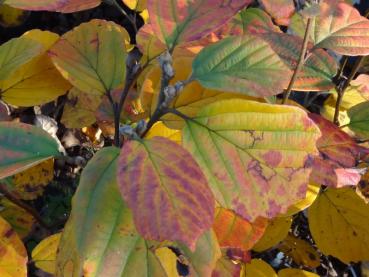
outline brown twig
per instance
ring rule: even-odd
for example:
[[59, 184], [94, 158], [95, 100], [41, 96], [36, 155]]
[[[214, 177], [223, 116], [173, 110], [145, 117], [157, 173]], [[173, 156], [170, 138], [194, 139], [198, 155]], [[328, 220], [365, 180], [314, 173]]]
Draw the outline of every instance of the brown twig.
[[6, 189], [4, 184], [0, 184], [0, 193], [4, 195], [7, 199], [25, 210], [34, 217], [39, 224], [43, 227], [47, 229], [51, 229], [53, 227], [52, 226], [46, 223], [41, 217], [35, 209], [28, 205], [24, 202], [16, 197], [13, 193]]
[[312, 28], [312, 21], [310, 17], [307, 21], [307, 23], [304, 38], [298, 62], [292, 76], [289, 84], [286, 90], [283, 95], [283, 102], [281, 103], [285, 104], [287, 101], [289, 97], [292, 90], [294, 84], [297, 78], [297, 76], [301, 69], [306, 59], [305, 58], [307, 51], [308, 44], [310, 35]]

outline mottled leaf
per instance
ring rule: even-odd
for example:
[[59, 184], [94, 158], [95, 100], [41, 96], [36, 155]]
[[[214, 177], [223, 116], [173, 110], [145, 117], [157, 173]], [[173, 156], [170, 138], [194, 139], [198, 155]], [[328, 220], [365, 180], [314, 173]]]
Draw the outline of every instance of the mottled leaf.
[[0, 151], [2, 154], [0, 157], [0, 179], [10, 176], [33, 166], [53, 156], [59, 156], [58, 147], [57, 142], [43, 130], [34, 126], [22, 123], [6, 122], [0, 122]]
[[112, 22], [96, 19], [83, 23], [77, 27], [63, 35], [59, 41], [48, 51], [55, 65], [64, 77], [77, 88], [84, 92], [96, 95], [101, 95], [123, 84], [125, 76], [127, 50], [129, 42], [129, 36], [126, 30], [122, 27]]
[[368, 101], [361, 103], [350, 108], [347, 112], [350, 119], [349, 128], [358, 136], [366, 139], [369, 138], [369, 101]]
[[101, 3], [101, 0], [31, 0], [33, 1], [25, 0], [5, 0], [4, 3], [16, 8], [27, 10], [42, 11], [44, 10], [57, 12], [70, 13], [88, 9], [93, 8], [97, 6]]
[[[79, 276], [84, 275], [90, 277], [127, 277], [136, 276], [140, 277], [157, 276], [166, 276], [166, 275], [158, 260], [148, 247], [148, 243], [139, 236], [135, 228], [130, 210], [126, 207], [119, 193], [116, 177], [116, 171], [119, 148], [108, 147], [101, 150], [93, 157], [83, 171], [78, 188], [72, 202], [72, 212], [63, 232], [58, 252], [56, 270], [56, 276]], [[72, 275], [67, 275], [67, 271], [73, 271]]]
[[[22, 239], [26, 237], [30, 232], [35, 221], [34, 217], [24, 209], [16, 205], [4, 197], [5, 198], [0, 198], [0, 216], [5, 219]], [[1, 187], [6, 184], [0, 184]]]
[[59, 38], [57, 34], [46, 31], [32, 30], [23, 35], [27, 38], [30, 38], [40, 43], [44, 46], [44, 50], [35, 58], [33, 60], [22, 66], [3, 81], [0, 82], [1, 98], [4, 101], [12, 105], [19, 106], [31, 106], [44, 104], [53, 100], [59, 96], [65, 94], [67, 90], [71, 88], [71, 86], [61, 75], [52, 63], [46, 52]]
[[43, 51], [43, 48], [41, 44], [31, 39], [30, 39], [23, 36], [18, 38], [14, 38], [8, 41], [0, 46], [0, 80], [4, 80], [11, 74], [21, 66], [28, 62]]
[[286, 217], [277, 217], [270, 220], [266, 229], [262, 237], [256, 244], [253, 248], [254, 251], [261, 252], [266, 250], [276, 245], [281, 241], [287, 236], [291, 226], [292, 222], [292, 218], [293, 217], [290, 216]]
[[220, 246], [223, 247], [240, 248], [244, 250], [248, 250], [252, 248], [257, 241], [261, 238], [267, 226], [267, 220], [263, 218], [258, 218], [253, 222], [249, 222], [231, 211], [223, 208], [217, 208], [215, 219], [213, 224], [213, 228], [217, 236]]
[[207, 184], [206, 179], [198, 165], [188, 152], [179, 145], [168, 139], [160, 137], [155, 137], [149, 140], [133, 141], [126, 142], [120, 154], [118, 172], [118, 180], [121, 193], [128, 206], [132, 209], [137, 230], [147, 239], [161, 241], [165, 240], [178, 241], [185, 243], [194, 251], [198, 237], [212, 225], [214, 213], [214, 201], [213, 196]]
[[[270, 45], [272, 49], [276, 52], [286, 65], [292, 70], [296, 68], [301, 50], [303, 41], [300, 37], [293, 35], [282, 33], [273, 23], [270, 17], [260, 9], [252, 8], [253, 9], [248, 9], [242, 13], [243, 23], [245, 29], [261, 38]], [[308, 45], [309, 55], [298, 75], [293, 87], [293, 90], [302, 91], [313, 91], [328, 90], [334, 87], [332, 79], [336, 74], [337, 70], [337, 63], [334, 58], [330, 56], [327, 52], [321, 49], [312, 50], [312, 45]]]
[[61, 233], [58, 233], [47, 237], [40, 242], [32, 251], [31, 255], [36, 267], [41, 269], [46, 272], [51, 274], [55, 274], [55, 267], [57, 251], [59, 244], [61, 236]]
[[290, 17], [292, 16], [295, 11], [295, 8], [293, 0], [260, 0], [261, 3], [267, 12], [276, 20], [277, 24], [288, 26], [290, 21]]
[[289, 234], [278, 246], [278, 249], [288, 256], [291, 257], [296, 264], [309, 267], [310, 268], [317, 268], [320, 264], [320, 257], [317, 251], [313, 248], [311, 244], [306, 241]]
[[369, 259], [369, 239], [368, 235], [369, 229], [369, 204], [367, 204], [357, 195], [353, 189], [349, 188], [333, 189], [330, 188], [321, 193], [319, 197], [309, 209], [309, 225], [311, 233], [316, 244], [320, 251], [325, 255], [331, 255], [346, 263], [362, 261]]
[[26, 250], [22, 242], [16, 233], [6, 221], [0, 216], [0, 276], [5, 277], [27, 277], [27, 261], [28, 259]]
[[357, 185], [360, 180], [364, 170], [356, 168], [358, 162], [368, 150], [360, 146], [347, 134], [331, 122], [316, 114], [309, 114], [309, 117], [315, 122], [322, 132], [322, 135], [317, 142], [317, 146], [321, 154], [313, 159], [313, 170], [310, 178], [314, 182], [321, 185], [333, 187], [353, 186]]
[[290, 268], [286, 268], [279, 271], [278, 272], [278, 277], [320, 277], [317, 274], [300, 269]]
[[150, 22], [153, 31], [160, 40], [165, 43], [170, 50], [176, 45], [198, 40], [204, 37], [224, 24], [235, 14], [244, 7], [250, 4], [251, 0], [236, 0], [228, 2], [221, 0], [207, 0], [203, 1], [197, 0], [188, 1], [180, 0], [171, 1], [147, 0], [147, 5], [150, 16]]
[[264, 261], [260, 259], [252, 259], [250, 263], [245, 264], [243, 270], [243, 274], [241, 274], [241, 276], [246, 277], [250, 276], [255, 277], [277, 277], [277, 275], [269, 264]]
[[[334, 3], [333, 5], [327, 1], [323, 1], [320, 5], [319, 15], [313, 18], [312, 19], [312, 30], [310, 39], [313, 43], [315, 48], [328, 48], [342, 55], [354, 56], [359, 55], [369, 55], [369, 20], [362, 16], [360, 14], [358, 10], [346, 3], [342, 2]], [[297, 13], [293, 16], [290, 28], [302, 37], [304, 36], [306, 21], [303, 16]]]
[[[232, 99], [215, 102], [203, 108], [193, 120], [187, 120], [183, 133], [184, 146], [192, 153], [207, 177], [212, 190], [217, 200], [221, 206], [232, 210], [252, 223], [258, 216], [270, 218], [287, 211], [288, 207], [299, 200], [305, 197], [306, 193], [313, 155], [317, 153], [315, 143], [320, 135], [319, 130], [309, 118], [304, 111], [296, 107], [266, 104], [238, 99]], [[305, 146], [301, 150], [301, 145]]]
[[218, 90], [231, 91], [237, 92], [251, 96], [260, 97], [275, 95], [281, 92], [287, 85], [290, 79], [290, 71], [279, 57], [266, 42], [256, 36], [249, 34], [242, 35], [244, 36], [230, 37], [226, 38], [216, 43], [206, 47], [197, 55], [192, 65], [193, 71], [192, 78], [199, 81], [204, 87]]

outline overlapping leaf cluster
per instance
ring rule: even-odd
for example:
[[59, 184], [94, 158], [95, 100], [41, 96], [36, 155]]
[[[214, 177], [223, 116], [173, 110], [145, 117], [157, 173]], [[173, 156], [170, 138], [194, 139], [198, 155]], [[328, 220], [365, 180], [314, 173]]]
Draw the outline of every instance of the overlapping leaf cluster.
[[[128, 32], [118, 24], [97, 18], [80, 25], [60, 36], [48, 31], [33, 30], [0, 45], [0, 185], [5, 194], [24, 200], [37, 198], [50, 180], [53, 169], [52, 159], [64, 159], [59, 141], [40, 127], [12, 121], [6, 108], [32, 107], [45, 104], [67, 94], [61, 122], [68, 128], [83, 128], [95, 123], [112, 145], [98, 151], [83, 170], [72, 204], [71, 214], [61, 233], [46, 238], [32, 251], [32, 260], [36, 266], [57, 276], [177, 276], [176, 263], [185, 268], [189, 276], [257, 276], [261, 272], [266, 276], [316, 276], [313, 272], [320, 264], [320, 255], [315, 248], [325, 255], [331, 255], [346, 263], [369, 260], [369, 212], [367, 186], [369, 124], [369, 77], [364, 72], [342, 90], [343, 70], [336, 76], [341, 65], [336, 55], [353, 56], [369, 56], [369, 22], [349, 2], [336, 0], [308, 1], [305, 6], [295, 6], [293, 1], [260, 1], [259, 8], [251, 8], [252, 0], [134, 1], [122, 0], [124, 4], [148, 22], [136, 34], [136, 45], [131, 42]], [[21, 239], [35, 220], [32, 216], [18, 220], [27, 211], [4, 200], [5, 210], [0, 212], [0, 257], [0, 276], [27, 276], [27, 254]], [[101, 4], [101, 0], [75, 1], [40, 0], [35, 1], [5, 0], [8, 9], [39, 10], [70, 13], [92, 8]], [[276, 273], [268, 264], [253, 256], [274, 247], [311, 272], [298, 269], [282, 269]], [[307, 218], [312, 240], [303, 240], [290, 231], [293, 219], [298, 212]], [[304, 96], [306, 102], [298, 104], [292, 100], [281, 106], [278, 98], [288, 87]], [[311, 102], [327, 90], [330, 94], [320, 114], [308, 112]], [[121, 3], [105, 0], [120, 10], [135, 24], [133, 13], [126, 13]], [[334, 111], [339, 114], [340, 127], [332, 123]]]

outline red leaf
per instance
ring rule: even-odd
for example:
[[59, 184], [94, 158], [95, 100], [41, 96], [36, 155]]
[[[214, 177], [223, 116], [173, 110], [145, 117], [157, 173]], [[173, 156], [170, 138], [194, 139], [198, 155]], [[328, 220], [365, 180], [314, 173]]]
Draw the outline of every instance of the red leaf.
[[331, 122], [316, 114], [309, 114], [309, 117], [318, 125], [323, 135], [318, 139], [317, 144], [320, 154], [313, 159], [313, 170], [310, 177], [313, 182], [323, 185], [337, 188], [345, 186], [353, 186], [357, 185], [364, 171], [363, 169], [355, 168], [359, 159], [369, 152], [368, 150], [356, 144], [356, 142], [347, 134]]
[[214, 216], [214, 199], [205, 177], [197, 164], [189, 152], [176, 143], [162, 137], [155, 137], [151, 140], [129, 141], [125, 143], [120, 155], [118, 169], [118, 182], [122, 196], [133, 212], [135, 224], [138, 230], [145, 238], [159, 241], [170, 240], [184, 242], [192, 251], [195, 247], [197, 239], [203, 232], [211, 227]]

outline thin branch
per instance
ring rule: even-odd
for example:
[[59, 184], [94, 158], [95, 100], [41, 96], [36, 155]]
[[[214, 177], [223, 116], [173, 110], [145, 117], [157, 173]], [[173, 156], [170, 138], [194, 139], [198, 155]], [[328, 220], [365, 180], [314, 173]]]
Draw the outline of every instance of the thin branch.
[[41, 217], [35, 209], [28, 205], [24, 202], [16, 197], [13, 193], [6, 189], [4, 184], [0, 184], [0, 193], [4, 195], [7, 199], [25, 210], [35, 218], [41, 226], [47, 229], [53, 228], [52, 227], [52, 226], [46, 223]]
[[336, 87], [337, 95], [338, 93], [335, 109], [334, 117], [333, 122], [338, 126], [340, 125], [339, 120], [339, 112], [342, 101], [346, 90], [356, 75], [362, 64], [364, 60], [364, 56], [360, 56], [356, 61], [352, 70], [349, 76], [345, 82], [340, 84]]
[[301, 69], [305, 61], [305, 57], [307, 52], [307, 50], [310, 34], [312, 30], [312, 21], [310, 17], [307, 21], [307, 24], [304, 37], [303, 43], [300, 54], [298, 62], [291, 79], [287, 89], [286, 90], [283, 95], [283, 102], [281, 103], [285, 104], [287, 101], [289, 97], [292, 90], [294, 84], [297, 78], [297, 76]]

